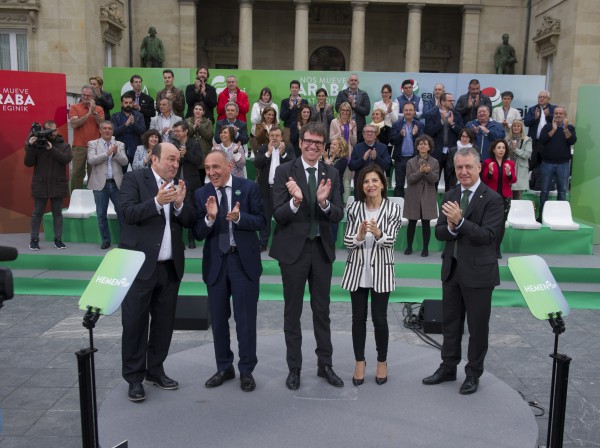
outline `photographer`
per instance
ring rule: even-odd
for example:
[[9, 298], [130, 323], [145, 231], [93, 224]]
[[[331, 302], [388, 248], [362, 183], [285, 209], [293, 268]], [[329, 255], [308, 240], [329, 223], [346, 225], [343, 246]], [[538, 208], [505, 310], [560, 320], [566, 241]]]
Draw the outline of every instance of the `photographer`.
[[34, 209], [31, 220], [31, 238], [29, 249], [33, 251], [39, 250], [39, 230], [48, 198], [50, 200], [53, 217], [54, 235], [54, 245], [58, 250], [67, 248], [62, 241], [62, 229], [63, 225], [62, 208], [62, 199], [68, 195], [68, 184], [66, 172], [67, 167], [72, 159], [72, 153], [70, 145], [64, 142], [63, 138], [57, 133], [57, 127], [54, 121], [49, 120], [44, 123], [44, 130], [52, 132], [43, 132], [39, 124], [34, 123], [25, 148], [26, 153], [24, 162], [27, 167], [34, 167], [31, 190], [34, 201]]

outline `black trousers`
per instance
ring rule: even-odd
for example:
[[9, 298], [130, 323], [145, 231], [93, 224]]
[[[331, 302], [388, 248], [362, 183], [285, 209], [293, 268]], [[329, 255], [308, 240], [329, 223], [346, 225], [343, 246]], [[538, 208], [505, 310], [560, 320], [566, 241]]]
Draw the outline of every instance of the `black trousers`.
[[368, 312], [368, 297], [370, 291], [371, 297], [371, 314], [374, 328], [377, 356], [377, 362], [385, 362], [387, 358], [389, 335], [389, 331], [387, 319], [387, 311], [390, 292], [377, 293], [373, 288], [359, 288], [355, 291], [350, 292], [352, 307], [352, 336], [354, 352], [356, 361], [365, 361], [366, 324]]
[[269, 186], [266, 194], [261, 188], [261, 196], [263, 203], [263, 212], [266, 219], [266, 227], [260, 231], [260, 242], [261, 246], [267, 246], [270, 238], [272, 225], [273, 207], [272, 192], [273, 188]]
[[305, 285], [308, 280], [315, 339], [316, 339], [316, 353], [319, 367], [332, 366], [332, 350], [330, 324], [330, 290], [332, 274], [332, 263], [329, 262], [324, 250], [321, 240], [318, 236], [313, 240], [307, 239], [299, 259], [294, 264], [287, 264], [279, 263], [282, 276], [284, 299], [284, 330], [287, 352], [287, 363], [289, 369], [302, 367], [302, 336], [300, 319], [302, 314]]
[[484, 369], [484, 361], [488, 346], [489, 322], [491, 310], [491, 300], [493, 288], [471, 288], [465, 285], [465, 279], [461, 279], [457, 272], [456, 265], [459, 261], [453, 260], [453, 267], [451, 277], [442, 284], [443, 292], [442, 306], [443, 310], [443, 343], [441, 355], [442, 359], [442, 366], [448, 370], [455, 370], [461, 359], [461, 346], [465, 317], [466, 317], [469, 333], [469, 340], [467, 357], [468, 361], [465, 367], [465, 375], [480, 377]]
[[122, 374], [124, 379], [130, 383], [143, 381], [146, 374], [155, 375], [165, 375], [163, 364], [168, 354], [173, 331], [177, 297], [179, 289], [180, 281], [177, 277], [173, 262], [170, 260], [165, 262], [158, 262], [154, 274], [147, 280], [136, 279], [132, 285], [122, 304]]

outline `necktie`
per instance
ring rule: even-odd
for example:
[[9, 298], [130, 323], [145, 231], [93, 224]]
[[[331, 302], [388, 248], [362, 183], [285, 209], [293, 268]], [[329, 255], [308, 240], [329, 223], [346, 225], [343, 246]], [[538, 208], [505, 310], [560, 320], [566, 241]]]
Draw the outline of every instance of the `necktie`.
[[229, 229], [229, 223], [226, 219], [226, 216], [229, 210], [227, 196], [226, 191], [226, 187], [218, 187], [221, 194], [221, 198], [219, 204], [219, 210], [217, 218], [218, 222], [219, 238], [219, 246], [220, 250], [224, 253], [228, 252], [231, 246], [230, 242]]
[[[465, 214], [469, 203], [469, 197], [472, 191], [468, 190], [463, 190], [460, 202], [460, 207], [462, 214], [463, 218]], [[453, 257], [457, 259], [458, 249], [458, 244], [456, 239], [455, 241]]]
[[310, 167], [306, 169], [309, 173], [308, 185], [309, 187], [309, 194], [310, 216], [310, 226], [309, 237], [312, 241], [317, 235], [317, 228], [316, 205], [316, 190], [317, 192], [316, 174], [315, 176], [316, 168], [314, 167]]

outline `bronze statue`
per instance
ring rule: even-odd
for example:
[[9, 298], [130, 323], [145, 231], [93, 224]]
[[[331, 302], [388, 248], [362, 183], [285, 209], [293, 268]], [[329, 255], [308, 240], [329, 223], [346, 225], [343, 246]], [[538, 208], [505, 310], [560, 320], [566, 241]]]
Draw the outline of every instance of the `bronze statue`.
[[497, 74], [515, 74], [515, 63], [517, 62], [515, 50], [508, 42], [509, 38], [509, 34], [503, 34], [502, 39], [503, 43], [497, 47], [494, 55], [494, 59], [496, 71]]
[[164, 49], [162, 41], [156, 36], [157, 32], [154, 27], [150, 27], [148, 31], [149, 35], [144, 38], [140, 49], [141, 65], [143, 67], [163, 67], [164, 57]]

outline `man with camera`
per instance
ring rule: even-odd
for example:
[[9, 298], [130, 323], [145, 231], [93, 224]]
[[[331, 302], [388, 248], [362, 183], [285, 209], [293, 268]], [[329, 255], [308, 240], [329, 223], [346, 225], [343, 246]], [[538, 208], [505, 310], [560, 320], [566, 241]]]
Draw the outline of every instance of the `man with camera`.
[[107, 217], [109, 198], [113, 203], [121, 227], [121, 213], [119, 213], [119, 190], [123, 176], [122, 166], [127, 166], [128, 162], [123, 143], [115, 140], [113, 136], [113, 123], [105, 120], [100, 126], [101, 138], [88, 142], [88, 162], [92, 167], [87, 186], [93, 191], [99, 230], [102, 240], [101, 249], [108, 249], [111, 245], [111, 240]]
[[31, 220], [31, 237], [29, 249], [33, 251], [40, 251], [39, 240], [39, 231], [42, 219], [48, 199], [50, 199], [53, 218], [54, 236], [54, 245], [58, 250], [67, 248], [62, 241], [62, 229], [63, 225], [62, 206], [63, 197], [68, 196], [68, 184], [66, 172], [67, 167], [72, 159], [72, 153], [70, 145], [64, 142], [63, 138], [58, 134], [57, 127], [54, 121], [49, 120], [44, 123], [44, 130], [42, 130], [38, 123], [34, 124], [25, 148], [26, 153], [24, 162], [26, 166], [34, 168], [31, 188], [34, 201], [34, 209]]

